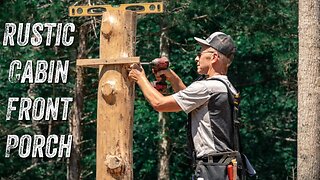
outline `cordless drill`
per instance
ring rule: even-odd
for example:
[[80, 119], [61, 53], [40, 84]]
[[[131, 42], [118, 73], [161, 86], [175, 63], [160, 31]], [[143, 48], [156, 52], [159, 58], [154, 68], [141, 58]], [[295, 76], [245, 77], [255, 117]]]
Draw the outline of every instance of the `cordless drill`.
[[[153, 60], [150, 62], [143, 62], [140, 64], [145, 65], [151, 65], [152, 70], [153, 74], [155, 74], [160, 71], [168, 69], [169, 65], [169, 61], [168, 58], [164, 57], [160, 57], [162, 58], [157, 58]], [[155, 81], [152, 83], [156, 90], [157, 89], [160, 93], [165, 94], [167, 93], [167, 86], [166, 79], [165, 75], [160, 75], [161, 79], [159, 81]]]

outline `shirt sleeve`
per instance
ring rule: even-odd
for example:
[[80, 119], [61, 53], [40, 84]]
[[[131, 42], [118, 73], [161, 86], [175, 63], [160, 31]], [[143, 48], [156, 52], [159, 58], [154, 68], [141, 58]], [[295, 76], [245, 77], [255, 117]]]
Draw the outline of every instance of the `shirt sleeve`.
[[172, 96], [184, 112], [189, 113], [195, 109], [202, 105], [210, 99], [211, 95], [204, 83], [198, 81], [193, 83], [185, 89], [178, 92], [172, 95]]

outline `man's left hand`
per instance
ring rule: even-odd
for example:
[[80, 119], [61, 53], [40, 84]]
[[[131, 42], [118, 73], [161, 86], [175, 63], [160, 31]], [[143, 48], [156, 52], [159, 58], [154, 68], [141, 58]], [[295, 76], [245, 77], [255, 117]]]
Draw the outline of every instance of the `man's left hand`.
[[138, 82], [142, 80], [140, 79], [146, 78], [145, 72], [141, 65], [136, 64], [132, 64], [130, 67], [129, 77], [138, 83], [140, 83]]

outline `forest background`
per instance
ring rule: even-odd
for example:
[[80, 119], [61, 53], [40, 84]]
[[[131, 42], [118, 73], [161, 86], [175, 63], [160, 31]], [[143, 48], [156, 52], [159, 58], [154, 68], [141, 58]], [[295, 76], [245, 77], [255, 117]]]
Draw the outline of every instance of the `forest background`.
[[[244, 151], [256, 169], [258, 174], [254, 179], [294, 179], [296, 175], [297, 157], [297, 74], [298, 52], [298, 2], [294, 0], [280, 0], [276, 1], [258, 0], [181, 0], [166, 2], [166, 12], [162, 14], [139, 15], [137, 27], [137, 35], [136, 54], [141, 57], [141, 61], [149, 61], [161, 55], [159, 46], [161, 33], [165, 32], [165, 38], [169, 43], [169, 55], [171, 63], [170, 67], [178, 74], [187, 85], [197, 78], [196, 67], [194, 59], [199, 47], [192, 37], [206, 37], [216, 31], [221, 31], [231, 35], [237, 44], [238, 50], [234, 61], [229, 71], [229, 78], [241, 93], [242, 100], [241, 105], [241, 132]], [[31, 0], [27, 1], [17, 0], [0, 1], [0, 37], [1, 41], [0, 52], [0, 175], [1, 179], [67, 179], [68, 158], [20, 158], [16, 150], [9, 159], [4, 157], [7, 134], [42, 134], [46, 136], [50, 134], [69, 134], [69, 123], [65, 121], [40, 121], [36, 123], [32, 121], [5, 120], [8, 97], [73, 97], [75, 93], [76, 75], [75, 60], [79, 53], [79, 28], [87, 25], [87, 48], [84, 55], [88, 58], [99, 58], [99, 30], [101, 18], [84, 17], [80, 18], [72, 18], [68, 16], [68, 7], [75, 4], [80, 5], [87, 5], [88, 1]], [[169, 152], [169, 159], [170, 179], [189, 179], [192, 171], [188, 163], [186, 132], [184, 128], [187, 116], [183, 113], [169, 113], [165, 136], [160, 134], [161, 127], [158, 121], [158, 113], [151, 108], [137, 87], [136, 93], [134, 121], [134, 145], [133, 149], [134, 161], [134, 179], [157, 179], [159, 169], [158, 150], [159, 142], [164, 136], [170, 141]], [[6, 22], [19, 23], [34, 23], [39, 22], [64, 23], [71, 22], [76, 24], [75, 42], [69, 47], [23, 46], [3, 47], [2, 42], [4, 31], [4, 26]], [[85, 68], [83, 75], [84, 83], [83, 92], [84, 96], [81, 123], [81, 169], [80, 174], [82, 179], [95, 179], [96, 116], [98, 73], [96, 69]], [[16, 58], [24, 62], [28, 60], [71, 60], [68, 84], [29, 84], [9, 83], [8, 78], [8, 73], [10, 62]], [[91, 4], [111, 4], [153, 2], [153, 1], [120, 1], [90, 1]], [[149, 68], [145, 67], [147, 73], [152, 74]], [[148, 77], [152, 80], [153, 74]]]

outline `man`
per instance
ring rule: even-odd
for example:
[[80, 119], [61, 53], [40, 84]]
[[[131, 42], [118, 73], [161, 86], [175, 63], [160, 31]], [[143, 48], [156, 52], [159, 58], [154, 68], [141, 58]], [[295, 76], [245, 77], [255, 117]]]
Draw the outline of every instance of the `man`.
[[227, 165], [231, 162], [225, 162], [223, 168], [220, 167], [221, 173], [219, 169], [208, 167], [202, 167], [202, 165], [214, 164], [226, 160], [231, 156], [222, 156], [226, 153], [234, 151], [234, 143], [233, 122], [230, 103], [228, 97], [228, 87], [233, 94], [236, 94], [236, 91], [228, 80], [227, 75], [228, 68], [232, 62], [236, 49], [234, 42], [230, 36], [220, 32], [215, 32], [209, 36], [206, 40], [194, 37], [201, 46], [201, 52], [197, 54], [195, 60], [197, 64], [197, 72], [201, 75], [206, 76], [206, 79], [197, 81], [186, 87], [180, 78], [170, 69], [157, 72], [157, 76], [164, 74], [173, 87], [175, 94], [168, 96], [164, 96], [155, 89], [149, 82], [146, 77], [143, 69], [134, 68], [129, 72], [129, 77], [135, 80], [146, 98], [155, 110], [161, 112], [177, 112], [182, 110], [187, 113], [191, 114], [191, 133], [197, 162], [196, 177], [201, 177], [205, 179], [227, 179]]

